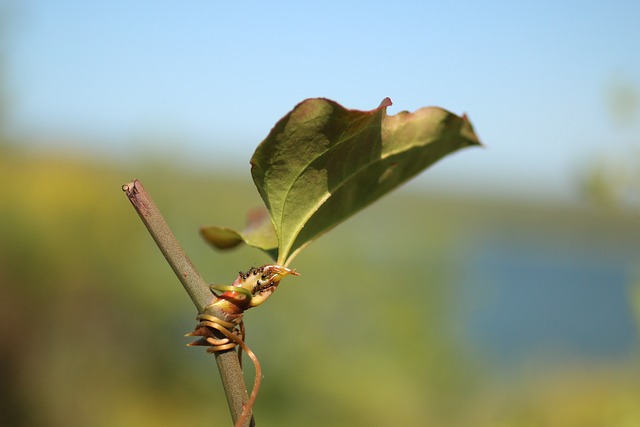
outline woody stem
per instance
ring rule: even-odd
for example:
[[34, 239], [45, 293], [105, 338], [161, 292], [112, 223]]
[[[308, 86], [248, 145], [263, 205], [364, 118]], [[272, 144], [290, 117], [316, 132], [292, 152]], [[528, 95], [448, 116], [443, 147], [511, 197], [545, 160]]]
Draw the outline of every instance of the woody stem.
[[[204, 280], [195, 268], [174, 235], [152, 199], [138, 180], [135, 180], [122, 186], [124, 191], [169, 264], [191, 298], [199, 313], [203, 313], [207, 308], [207, 313], [220, 318], [224, 318], [224, 313], [216, 312], [217, 308], [210, 305], [215, 298], [209, 289], [209, 285]], [[216, 361], [232, 417], [234, 424], [241, 415], [244, 407], [248, 400], [248, 395], [236, 352], [232, 349], [215, 353]], [[243, 425], [247, 426], [254, 426], [255, 422], [252, 415]]]

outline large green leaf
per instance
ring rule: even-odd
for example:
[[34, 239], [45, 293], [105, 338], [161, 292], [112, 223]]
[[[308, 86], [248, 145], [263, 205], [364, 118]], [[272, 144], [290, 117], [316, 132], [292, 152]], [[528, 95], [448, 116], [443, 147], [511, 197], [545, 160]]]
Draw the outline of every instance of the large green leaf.
[[394, 116], [386, 116], [386, 107], [392, 103], [387, 97], [378, 108], [367, 112], [346, 109], [333, 101], [325, 99], [308, 99], [299, 104], [277, 123], [265, 140], [258, 146], [251, 160], [253, 179], [269, 211], [278, 242], [277, 263], [285, 266], [310, 242], [339, 223], [417, 174], [441, 158], [463, 147], [480, 144], [471, 124], [465, 116], [459, 117], [443, 109], [434, 107], [422, 108], [414, 113], [402, 112]]

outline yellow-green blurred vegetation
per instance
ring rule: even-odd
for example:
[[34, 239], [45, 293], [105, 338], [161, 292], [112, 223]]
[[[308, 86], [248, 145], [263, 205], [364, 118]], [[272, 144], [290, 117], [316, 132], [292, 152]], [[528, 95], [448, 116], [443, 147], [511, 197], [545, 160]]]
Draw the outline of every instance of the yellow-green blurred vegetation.
[[[461, 199], [410, 188], [387, 197], [311, 245], [293, 264], [302, 276], [285, 279], [269, 303], [247, 313], [248, 342], [263, 364], [264, 381], [254, 412], [259, 426], [387, 426], [410, 425], [457, 426], [640, 426], [640, 376], [636, 327], [633, 323], [633, 299], [625, 296], [617, 306], [604, 303], [609, 292], [634, 293], [638, 311], [638, 247], [640, 224], [633, 216], [584, 208], [513, 203], [499, 200]], [[229, 425], [230, 419], [213, 358], [201, 349], [188, 348], [182, 335], [193, 328], [197, 313], [119, 187], [133, 177], [141, 179], [199, 270], [210, 281], [231, 283], [238, 271], [269, 261], [260, 251], [245, 247], [225, 255], [211, 250], [197, 234], [199, 224], [244, 225], [244, 211], [261, 203], [249, 177], [194, 171], [157, 161], [116, 163], [77, 153], [36, 152], [5, 141], [0, 147], [0, 379], [0, 424], [15, 426], [137, 426]], [[544, 290], [544, 281], [554, 273], [501, 283], [506, 278], [579, 259], [577, 269], [588, 268], [593, 259], [606, 263], [622, 282], [589, 284], [603, 296], [601, 300], [581, 291], [582, 282], [573, 283], [574, 297], [556, 313], [572, 318], [573, 305], [592, 307], [596, 322], [576, 326], [588, 338], [615, 335], [619, 327], [629, 332], [613, 343], [592, 342], [594, 352], [561, 341], [523, 347], [526, 355], [502, 361], [503, 343], [476, 334], [474, 327], [490, 318], [504, 289], [525, 289], [521, 307], [527, 308], [527, 286]], [[518, 249], [494, 252], [484, 244], [507, 241], [506, 247], [535, 249], [510, 262]], [[495, 324], [518, 337], [518, 324], [496, 314]], [[518, 269], [518, 259], [533, 260], [532, 269]], [[535, 323], [550, 315], [543, 308], [529, 320]], [[611, 315], [622, 311], [621, 321], [605, 322]], [[597, 352], [599, 345], [611, 346], [612, 351]], [[254, 371], [245, 362], [249, 384]]]

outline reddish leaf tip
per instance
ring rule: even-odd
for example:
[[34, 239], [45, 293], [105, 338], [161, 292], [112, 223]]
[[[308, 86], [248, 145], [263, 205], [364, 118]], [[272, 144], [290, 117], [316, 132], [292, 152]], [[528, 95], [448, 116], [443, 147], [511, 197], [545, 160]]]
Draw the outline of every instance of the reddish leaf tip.
[[385, 97], [380, 104], [378, 108], [388, 107], [392, 105], [394, 105], [389, 97]]

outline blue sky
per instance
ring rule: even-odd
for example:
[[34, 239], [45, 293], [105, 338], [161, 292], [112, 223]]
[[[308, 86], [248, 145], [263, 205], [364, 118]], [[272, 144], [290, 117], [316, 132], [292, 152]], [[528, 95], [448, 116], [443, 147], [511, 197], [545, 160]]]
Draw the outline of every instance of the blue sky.
[[421, 182], [436, 185], [448, 184], [473, 191], [565, 197], [575, 189], [578, 174], [595, 156], [614, 156], [640, 143], [640, 111], [635, 112], [625, 126], [619, 126], [610, 113], [607, 100], [613, 86], [640, 88], [640, 1], [581, 2], [573, 1], [505, 2], [344, 1], [306, 2], [226, 2], [214, 0], [154, 1], [4, 0], [12, 23], [6, 49], [7, 83], [11, 102], [10, 131], [31, 136], [54, 148], [67, 138], [76, 149], [97, 149], [121, 154], [129, 144], [136, 144], [137, 154], [156, 147], [184, 160], [248, 170], [248, 158], [276, 121], [302, 99], [321, 96], [331, 98], [350, 108], [372, 109], [387, 95], [394, 101], [390, 114], [434, 104], [469, 116], [487, 149], [461, 152], [437, 165]]

